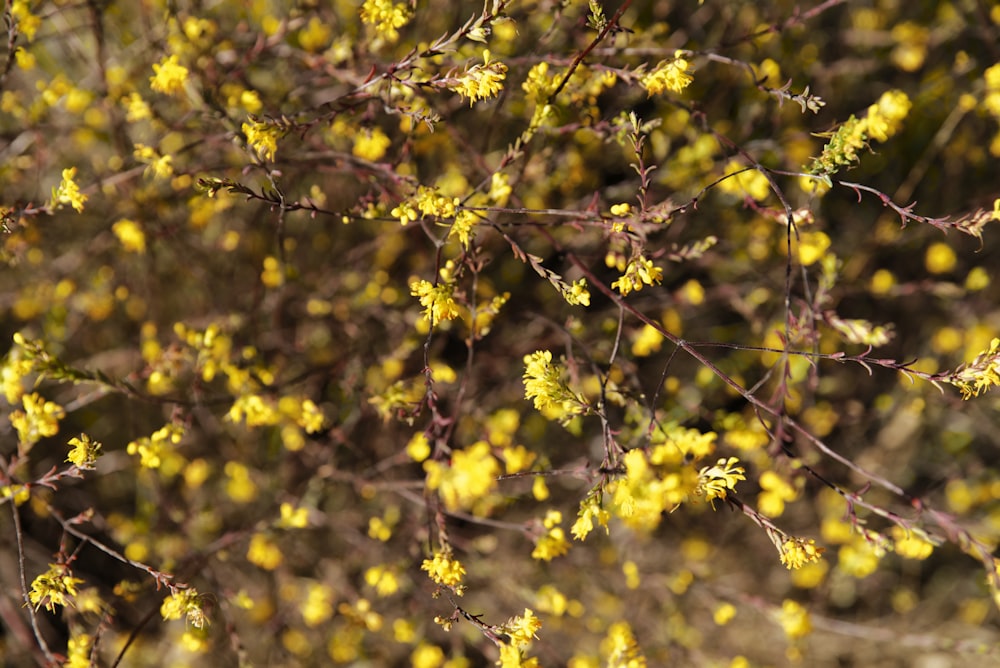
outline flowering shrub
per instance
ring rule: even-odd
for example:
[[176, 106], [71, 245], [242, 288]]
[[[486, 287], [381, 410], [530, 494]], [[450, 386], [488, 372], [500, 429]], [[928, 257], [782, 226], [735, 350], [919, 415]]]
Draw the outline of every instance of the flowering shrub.
[[951, 3], [737, 2], [484, 2], [174, 2], [116, 3], [6, 2], [0, 74], [3, 419], [0, 424], [0, 542], [4, 663], [60, 666], [383, 665], [438, 667], [853, 664], [889, 657], [903, 665], [932, 650], [963, 664], [997, 659], [1000, 579], [996, 419], [1000, 378], [1000, 302], [996, 279], [1000, 143], [1000, 9]]

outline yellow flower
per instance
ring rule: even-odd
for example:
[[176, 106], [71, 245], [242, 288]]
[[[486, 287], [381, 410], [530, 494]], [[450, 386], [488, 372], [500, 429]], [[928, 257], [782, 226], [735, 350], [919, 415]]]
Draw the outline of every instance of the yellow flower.
[[608, 521], [610, 518], [610, 513], [601, 506], [599, 494], [594, 492], [581, 502], [577, 520], [571, 528], [571, 532], [576, 540], [584, 540], [594, 528], [594, 519], [609, 532]]
[[248, 549], [246, 557], [248, 562], [256, 565], [265, 570], [273, 571], [283, 562], [284, 557], [280, 549], [276, 544], [263, 534], [257, 533], [252, 536]]
[[501, 628], [510, 638], [511, 642], [510, 644], [516, 647], [524, 647], [530, 644], [532, 640], [537, 638], [536, 633], [542, 625], [540, 620], [535, 615], [531, 609], [525, 608], [523, 615], [514, 617], [508, 620]]
[[564, 287], [561, 291], [564, 298], [569, 305], [578, 305], [589, 306], [591, 296], [587, 286], [586, 278], [581, 278], [569, 285]]
[[374, 26], [377, 33], [388, 41], [393, 42], [397, 41], [399, 37], [397, 29], [406, 25], [410, 19], [410, 11], [405, 3], [394, 3], [390, 0], [365, 0], [360, 10], [362, 22]]
[[983, 351], [970, 363], [947, 375], [944, 379], [959, 388], [965, 400], [979, 395], [989, 390], [993, 387], [1000, 386], [1000, 338], [993, 338], [989, 348]]
[[877, 102], [869, 107], [866, 118], [868, 136], [880, 142], [884, 142], [897, 133], [901, 127], [903, 119], [909, 114], [912, 104], [905, 92], [898, 90], [892, 90], [884, 93]]
[[77, 211], [82, 212], [88, 197], [80, 192], [79, 187], [74, 181], [77, 171], [76, 167], [62, 169], [62, 180], [60, 184], [57, 188], [53, 188], [52, 195], [51, 206], [55, 207], [61, 205], [69, 205]]
[[100, 455], [101, 443], [93, 441], [86, 434], [82, 434], [79, 438], [75, 437], [69, 440], [68, 444], [74, 447], [73, 448], [66, 459], [81, 469], [92, 469], [95, 467], [97, 458]]
[[29, 42], [33, 42], [38, 28], [41, 24], [41, 18], [31, 13], [29, 6], [29, 0], [14, 0], [11, 6], [11, 15], [16, 21], [15, 27], [17, 31], [23, 34]]
[[424, 309], [424, 317], [426, 321], [437, 324], [445, 320], [451, 320], [459, 317], [461, 313], [458, 305], [454, 300], [453, 296], [455, 288], [454, 283], [444, 282], [435, 285], [425, 280], [419, 280], [410, 283], [411, 295], [418, 297]]
[[73, 635], [68, 641], [67, 654], [67, 661], [63, 664], [63, 668], [90, 668], [91, 664], [90, 656], [93, 643], [93, 638], [87, 634]]
[[450, 549], [445, 549], [435, 553], [432, 559], [426, 559], [422, 562], [421, 569], [427, 572], [431, 580], [438, 584], [450, 587], [454, 587], [461, 584], [462, 579], [466, 572], [461, 563], [453, 558]]
[[790, 537], [783, 542], [780, 548], [781, 557], [781, 562], [790, 570], [798, 569], [807, 564], [818, 562], [820, 559], [824, 548], [816, 546], [813, 539], [806, 539]]
[[65, 606], [73, 604], [73, 599], [77, 594], [77, 585], [84, 581], [73, 577], [72, 573], [66, 564], [49, 564], [49, 570], [33, 579], [29, 599], [36, 609], [44, 607], [51, 612], [55, 611], [56, 606]]
[[647, 664], [646, 660], [639, 647], [631, 627], [627, 622], [622, 621], [613, 623], [609, 628], [607, 634], [600, 644], [601, 651], [607, 658], [607, 668], [645, 668]]
[[137, 92], [132, 92], [126, 97], [122, 98], [121, 103], [126, 107], [126, 121], [133, 122], [151, 118], [152, 114], [148, 105]]
[[241, 127], [242, 130], [247, 139], [247, 143], [263, 158], [269, 160], [274, 160], [277, 147], [277, 140], [283, 134], [280, 130], [274, 126], [266, 123], [257, 121], [251, 118], [249, 122], [244, 122]]
[[425, 461], [423, 466], [427, 476], [427, 487], [433, 491], [439, 491], [445, 506], [450, 512], [462, 508], [469, 509], [478, 501], [488, 495], [496, 485], [496, 478], [501, 472], [500, 465], [491, 452], [490, 445], [485, 441], [480, 441], [466, 448], [454, 451], [449, 465], [436, 461]]
[[552, 352], [539, 350], [524, 357], [525, 369], [523, 376], [526, 399], [533, 399], [534, 407], [549, 419], [563, 420], [586, 412], [587, 406], [583, 397], [571, 391], [562, 378], [563, 370], [562, 365], [552, 362]]
[[182, 90], [189, 73], [187, 68], [179, 64], [177, 55], [172, 55], [153, 65], [154, 76], [149, 79], [152, 90], [168, 94], [172, 94]]
[[543, 522], [546, 532], [537, 539], [535, 547], [531, 554], [532, 558], [539, 560], [550, 561], [554, 558], [566, 554], [569, 550], [570, 545], [561, 526], [562, 516], [559, 511], [549, 510]]
[[112, 230], [126, 251], [139, 254], [144, 254], [146, 250], [146, 241], [144, 233], [141, 226], [137, 222], [127, 219], [122, 219], [112, 225]]
[[758, 509], [765, 517], [776, 518], [783, 514], [786, 502], [794, 501], [798, 494], [797, 490], [774, 471], [768, 470], [761, 474], [759, 482], [761, 489], [758, 499]]
[[661, 93], [666, 90], [681, 93], [694, 79], [688, 72], [690, 64], [683, 56], [683, 51], [675, 51], [674, 59], [669, 61], [662, 61], [650, 72], [646, 74], [640, 79], [640, 83], [647, 91], [650, 96]]
[[161, 604], [160, 613], [164, 620], [180, 619], [183, 615], [187, 617], [187, 621], [197, 628], [204, 628], [208, 622], [201, 605], [200, 596], [195, 588], [187, 588], [185, 589], [175, 589]]
[[318, 582], [313, 582], [309, 584], [305, 599], [300, 609], [303, 620], [308, 627], [313, 628], [320, 625], [331, 617], [333, 613], [332, 603], [333, 599], [333, 592], [328, 585]]
[[352, 154], [356, 157], [373, 162], [382, 158], [392, 143], [390, 138], [380, 129], [376, 127], [369, 130], [360, 132], [355, 136]]
[[810, 616], [808, 612], [805, 608], [795, 601], [786, 599], [783, 603], [782, 608], [778, 616], [778, 620], [788, 637], [792, 639], [800, 638], [809, 634], [812, 629]]
[[612, 288], [618, 289], [622, 296], [626, 296], [633, 291], [639, 291], [646, 285], [660, 284], [664, 273], [660, 267], [653, 265], [652, 261], [640, 256], [636, 259], [630, 260], [623, 275], [611, 284]]
[[285, 502], [280, 505], [280, 518], [277, 526], [284, 528], [306, 528], [308, 525], [308, 508], [295, 508], [292, 504]]
[[894, 526], [891, 531], [892, 536], [894, 540], [894, 549], [896, 553], [905, 558], [920, 560], [928, 558], [934, 550], [934, 544], [927, 540], [921, 532], [913, 531], [909, 531], [899, 526]]
[[705, 496], [706, 500], [711, 501], [717, 498], [725, 499], [728, 491], [734, 491], [737, 482], [745, 479], [745, 468], [735, 465], [740, 461], [735, 456], [727, 459], [719, 459], [714, 466], [703, 467], [699, 473], [699, 489]]
[[506, 77], [507, 69], [506, 65], [498, 61], [490, 62], [491, 54], [489, 50], [483, 50], [484, 64], [474, 66], [466, 71], [452, 83], [450, 87], [464, 98], [469, 98], [470, 107], [476, 100], [492, 98], [497, 95], [503, 88], [503, 82]]
[[62, 407], [55, 403], [46, 400], [36, 393], [22, 396], [23, 411], [19, 410], [12, 412], [8, 418], [18, 433], [20, 442], [25, 445], [32, 445], [38, 442], [41, 438], [52, 436], [58, 433], [58, 421], [66, 416]]

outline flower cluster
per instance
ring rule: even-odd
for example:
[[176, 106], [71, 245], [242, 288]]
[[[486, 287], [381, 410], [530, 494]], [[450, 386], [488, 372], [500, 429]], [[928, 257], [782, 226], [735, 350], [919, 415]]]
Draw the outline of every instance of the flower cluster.
[[982, 352], [970, 363], [945, 376], [944, 380], [959, 388], [965, 400], [979, 395], [995, 387], [1000, 385], [1000, 338], [993, 338], [988, 349]]
[[436, 324], [443, 321], [455, 319], [461, 315], [460, 309], [454, 298], [455, 286], [454, 282], [444, 281], [435, 285], [426, 280], [421, 279], [410, 283], [411, 295], [419, 298], [421, 304], [424, 308], [424, 317], [427, 322]]
[[373, 26], [378, 34], [389, 42], [396, 42], [399, 38], [398, 28], [405, 26], [410, 21], [410, 12], [406, 3], [394, 3], [390, 0], [365, 0], [360, 10], [360, 14], [362, 22]]
[[543, 522], [545, 532], [537, 540], [531, 555], [534, 559], [549, 561], [568, 552], [570, 545], [561, 526], [562, 515], [559, 511], [549, 510]]
[[595, 520], [609, 532], [608, 523], [610, 516], [610, 512], [601, 506], [601, 495], [598, 491], [589, 495], [581, 502], [577, 519], [571, 528], [571, 532], [576, 540], [584, 540], [593, 529]]
[[711, 502], [715, 499], [725, 499], [728, 491], [735, 491], [736, 483], [745, 479], [745, 468], [736, 465], [740, 460], [734, 456], [727, 459], [719, 459], [715, 465], [703, 467], [699, 472], [699, 482], [698, 491], [704, 495], [706, 500]]
[[587, 412], [588, 406], [584, 398], [571, 390], [562, 378], [564, 371], [562, 365], [553, 362], [551, 351], [541, 350], [524, 356], [525, 370], [523, 376], [526, 399], [533, 399], [535, 408], [549, 419], [567, 420], [572, 417]]
[[131, 455], [139, 454], [141, 467], [155, 469], [160, 467], [164, 459], [171, 451], [170, 445], [179, 443], [185, 432], [183, 426], [171, 423], [162, 427], [149, 436], [140, 438], [130, 442], [127, 446], [127, 452]]
[[160, 613], [164, 620], [171, 620], [186, 617], [188, 622], [198, 629], [203, 628], [207, 625], [208, 621], [201, 604], [201, 597], [195, 588], [186, 588], [184, 589], [175, 589], [161, 604]]
[[453, 451], [450, 465], [432, 460], [422, 463], [427, 475], [426, 484], [430, 490], [439, 492], [446, 508], [450, 511], [472, 508], [476, 503], [487, 496], [496, 485], [496, 478], [501, 472], [501, 467], [496, 458], [492, 455], [489, 443], [485, 441], [478, 441], [467, 448]]
[[689, 74], [690, 64], [688, 60], [684, 58], [684, 51], [676, 51], [672, 60], [659, 62], [655, 68], [641, 77], [640, 83], [650, 96], [667, 91], [680, 93], [693, 81], [693, 77]]
[[629, 261], [623, 275], [611, 284], [612, 288], [618, 289], [622, 296], [626, 296], [633, 291], [639, 291], [646, 285], [652, 286], [661, 282], [663, 277], [662, 268], [654, 265], [652, 261], [644, 257], [640, 256]]
[[491, 54], [489, 50], [483, 50], [484, 64], [471, 67], [467, 70], [450, 85], [451, 89], [457, 92], [464, 98], [469, 98], [470, 107], [475, 101], [495, 97], [503, 88], [503, 82], [506, 78], [507, 68], [501, 61], [491, 61]]
[[81, 434], [81, 436], [70, 439], [68, 443], [72, 448], [66, 460], [83, 470], [89, 470], [94, 468], [102, 446], [100, 442], [91, 440], [89, 436], [85, 434]]
[[84, 581], [73, 577], [69, 566], [65, 564], [50, 564], [48, 571], [39, 575], [33, 580], [29, 594], [29, 599], [34, 608], [44, 607], [51, 612], [55, 611], [56, 606], [64, 606], [71, 605], [78, 592], [76, 586]]
[[612, 668], [646, 668], [647, 662], [639, 647], [637, 640], [631, 627], [626, 621], [612, 623], [601, 643], [601, 652], [607, 656], [607, 667]]
[[[459, 587], [466, 572], [462, 564], [452, 556], [451, 550], [446, 548], [435, 553], [431, 559], [426, 559], [422, 562], [421, 569], [427, 572], [431, 580], [440, 585], [451, 587]], [[458, 588], [459, 594], [463, 591]]]
[[794, 639], [802, 638], [810, 633], [812, 629], [811, 621], [809, 613], [802, 605], [790, 599], [783, 600], [782, 608], [778, 616], [778, 620], [784, 631], [789, 638]]
[[153, 64], [154, 76], [150, 77], [150, 86], [152, 90], [166, 94], [173, 94], [182, 90], [189, 74], [189, 70], [178, 62], [177, 54], [165, 58], [159, 63]]
[[82, 212], [88, 197], [80, 192], [78, 184], [74, 181], [77, 171], [76, 167], [62, 169], [62, 179], [58, 187], [54, 188], [53, 187], [50, 206], [55, 207], [63, 205], [69, 205], [78, 212]]
[[277, 149], [277, 141], [284, 133], [274, 125], [251, 118], [249, 121], [243, 123], [241, 127], [249, 145], [261, 157], [268, 160], [273, 160]]
[[536, 658], [528, 658], [523, 655], [525, 651], [536, 637], [536, 633], [541, 626], [541, 622], [531, 609], [526, 608], [523, 615], [510, 618], [506, 623], [500, 626], [497, 630], [509, 637], [509, 642], [503, 642], [500, 646], [500, 657], [497, 663], [501, 668], [538, 668], [540, 664]]
[[174, 172], [172, 162], [172, 157], [169, 155], [162, 155], [154, 148], [141, 143], [136, 143], [133, 155], [138, 161], [148, 165], [144, 173], [163, 179], [169, 178]]
[[858, 161], [858, 152], [866, 146], [869, 138], [883, 143], [899, 132], [900, 128], [912, 105], [907, 95], [898, 89], [883, 93], [879, 100], [868, 108], [864, 117], [859, 119], [853, 115], [833, 133], [828, 135], [829, 139], [820, 156], [814, 159], [807, 172], [821, 176], [830, 176], [843, 167], [852, 165]]
[[821, 558], [824, 548], [816, 546], [814, 540], [795, 537], [788, 537], [779, 547], [781, 562], [790, 570], [798, 569], [807, 564], [818, 562]]
[[59, 430], [58, 421], [66, 416], [63, 408], [54, 402], [47, 401], [37, 393], [32, 394], [22, 396], [23, 410], [15, 410], [10, 414], [9, 419], [13, 427], [17, 430], [20, 443], [24, 446], [32, 446], [44, 437], [54, 436]]

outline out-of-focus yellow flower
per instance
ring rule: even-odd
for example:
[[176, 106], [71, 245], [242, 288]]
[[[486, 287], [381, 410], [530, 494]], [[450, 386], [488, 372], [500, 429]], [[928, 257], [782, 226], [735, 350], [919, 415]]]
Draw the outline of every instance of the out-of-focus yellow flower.
[[159, 63], [153, 64], [154, 75], [149, 79], [152, 90], [168, 94], [173, 94], [182, 90], [189, 74], [189, 70], [178, 62], [177, 54], [165, 58]]

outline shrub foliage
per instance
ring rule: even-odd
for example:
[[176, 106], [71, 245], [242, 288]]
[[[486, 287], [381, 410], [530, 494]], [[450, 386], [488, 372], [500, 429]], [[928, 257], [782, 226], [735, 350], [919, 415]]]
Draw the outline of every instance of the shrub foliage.
[[981, 3], [670, 1], [407, 2], [6, 0], [0, 88], [4, 420], [0, 423], [1, 655], [8, 665], [236, 665], [588, 666], [834, 664], [913, 659], [929, 652], [964, 661], [996, 660], [1000, 522], [996, 385], [1000, 384], [998, 249], [991, 223], [1000, 219], [1000, 8]]

